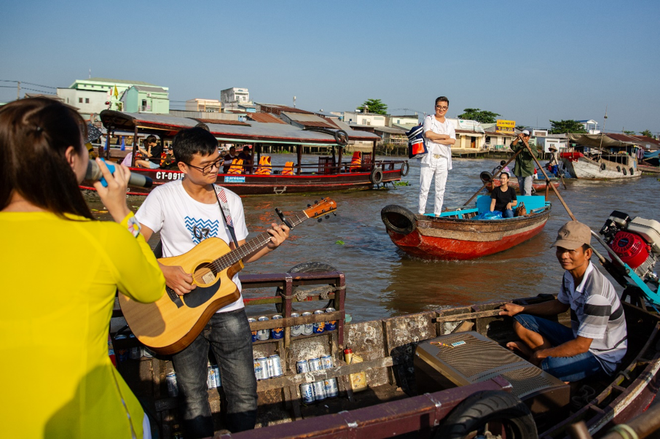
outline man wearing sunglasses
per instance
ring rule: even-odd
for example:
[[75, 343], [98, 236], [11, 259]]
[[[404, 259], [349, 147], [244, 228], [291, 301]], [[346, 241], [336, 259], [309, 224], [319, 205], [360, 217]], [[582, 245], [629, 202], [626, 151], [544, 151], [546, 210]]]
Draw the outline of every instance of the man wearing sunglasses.
[[456, 142], [456, 136], [453, 124], [445, 118], [449, 104], [448, 97], [442, 96], [435, 100], [435, 114], [426, 116], [423, 127], [428, 153], [422, 157], [420, 165], [420, 176], [419, 215], [425, 215], [428, 194], [432, 180], [435, 176], [435, 194], [434, 213], [437, 218], [441, 214], [448, 171], [452, 169], [451, 146]]
[[[159, 186], [150, 193], [136, 214], [144, 237], [148, 240], [154, 232], [160, 232], [164, 257], [177, 256], [187, 252], [209, 236], [223, 239], [233, 250], [234, 242], [219, 205], [227, 206], [238, 245], [243, 245], [248, 234], [242, 202], [239, 196], [214, 184], [223, 160], [218, 148], [218, 142], [212, 134], [199, 127], [180, 131], [173, 140], [173, 149], [178, 168], [185, 174], [184, 178]], [[187, 438], [213, 437], [214, 429], [207, 391], [207, 364], [210, 348], [213, 352], [221, 372], [222, 383], [227, 399], [227, 427], [233, 432], [255, 428], [257, 401], [256, 382], [253, 366], [252, 337], [241, 295], [236, 301], [217, 311], [197, 338], [186, 348], [172, 356], [178, 384], [184, 400], [184, 423]], [[192, 276], [180, 267], [160, 265], [168, 286], [181, 297], [195, 289]], [[271, 241], [267, 246], [243, 259], [244, 263], [253, 262], [277, 248], [289, 236], [289, 228], [285, 225], [272, 224], [269, 230]], [[232, 279], [240, 293], [241, 285], [237, 274]]]

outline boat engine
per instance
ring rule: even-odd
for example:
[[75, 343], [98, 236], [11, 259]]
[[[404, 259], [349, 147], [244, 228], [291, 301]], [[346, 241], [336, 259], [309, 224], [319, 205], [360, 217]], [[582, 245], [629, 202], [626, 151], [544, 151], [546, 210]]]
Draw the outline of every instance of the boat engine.
[[627, 214], [617, 211], [613, 211], [599, 232], [607, 244], [619, 258], [623, 262], [631, 268], [643, 282], [652, 282], [657, 284], [658, 276], [654, 271], [654, 267], [660, 255], [660, 222], [653, 220], [649, 220], [638, 217], [631, 220]]

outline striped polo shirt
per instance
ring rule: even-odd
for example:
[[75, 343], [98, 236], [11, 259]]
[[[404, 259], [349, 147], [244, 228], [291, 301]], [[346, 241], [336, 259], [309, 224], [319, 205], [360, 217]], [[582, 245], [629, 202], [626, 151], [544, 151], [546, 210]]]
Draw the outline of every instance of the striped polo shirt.
[[593, 339], [589, 350], [609, 374], [613, 373], [617, 365], [625, 355], [627, 348], [627, 331], [623, 307], [610, 281], [589, 262], [581, 283], [575, 288], [573, 277], [567, 270], [564, 274], [561, 290], [557, 298], [561, 303], [570, 305], [571, 311], [571, 323], [574, 336], [580, 336]]

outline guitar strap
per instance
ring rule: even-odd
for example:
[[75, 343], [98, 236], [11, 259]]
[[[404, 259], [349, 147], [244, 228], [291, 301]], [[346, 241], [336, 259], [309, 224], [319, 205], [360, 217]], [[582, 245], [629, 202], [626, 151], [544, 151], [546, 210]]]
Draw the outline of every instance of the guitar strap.
[[234, 230], [232, 218], [231, 218], [229, 206], [227, 201], [226, 194], [223, 188], [214, 184], [213, 186], [223, 219], [233, 241], [235, 245], [235, 248], [238, 248], [239, 246]]

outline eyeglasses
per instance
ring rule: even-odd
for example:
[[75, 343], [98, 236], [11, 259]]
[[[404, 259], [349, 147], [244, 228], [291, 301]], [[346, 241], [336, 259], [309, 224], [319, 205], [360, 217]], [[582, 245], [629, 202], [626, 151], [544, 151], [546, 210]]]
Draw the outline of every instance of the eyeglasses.
[[435, 108], [442, 110], [448, 110], [448, 106], [436, 106]]
[[203, 167], [194, 166], [188, 163], [186, 163], [186, 165], [192, 168], [199, 170], [204, 175], [206, 175], [210, 173], [212, 168], [214, 168], [219, 169], [220, 165], [223, 160], [222, 157], [215, 161]]

